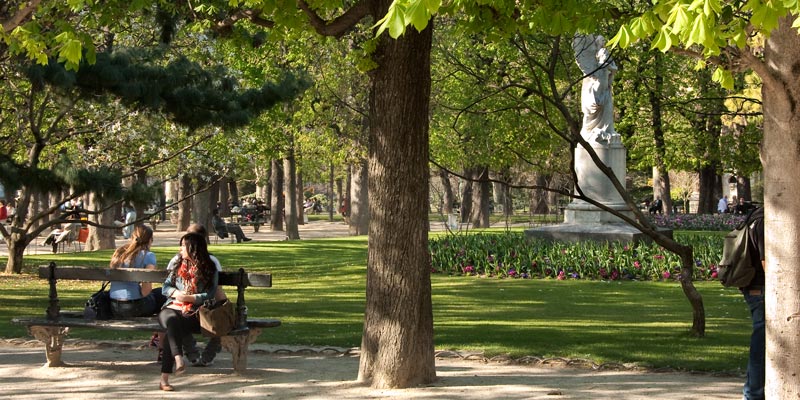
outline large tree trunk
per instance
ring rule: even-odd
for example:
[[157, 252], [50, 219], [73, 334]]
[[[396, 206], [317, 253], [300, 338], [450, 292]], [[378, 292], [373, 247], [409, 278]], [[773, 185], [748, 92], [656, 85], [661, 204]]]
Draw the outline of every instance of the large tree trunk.
[[455, 201], [455, 197], [450, 180], [449, 173], [445, 170], [443, 168], [439, 168], [439, 175], [443, 189], [442, 202], [442, 212], [445, 216], [453, 213], [453, 205]]
[[491, 185], [488, 179], [489, 174], [488, 167], [483, 166], [476, 169], [473, 176], [476, 180], [473, 184], [471, 215], [471, 221], [473, 228], [488, 228], [490, 225], [490, 214], [489, 209], [490, 189]]
[[280, 160], [273, 159], [271, 162], [271, 185], [273, 189], [270, 207], [271, 207], [271, 215], [270, 222], [271, 230], [276, 231], [283, 231], [284, 206], [285, 200], [282, 192], [283, 184], [283, 168]]
[[[530, 215], [547, 214], [551, 212], [548, 198], [552, 192], [542, 189], [549, 186], [548, 179], [546, 175], [540, 173], [536, 173], [534, 179], [535, 185], [542, 188], [534, 189], [531, 191], [530, 202]], [[557, 210], [556, 206], [555, 210]]]
[[[426, 225], [430, 174], [428, 161], [429, 151], [430, 50], [433, 27], [431, 23], [422, 33], [410, 29], [396, 41], [382, 34], [373, 57], [380, 65], [371, 72], [369, 156], [369, 191], [371, 220], [369, 234], [365, 315], [358, 380], [369, 382], [376, 388], [405, 388], [429, 383], [435, 380], [432, 303], [431, 299], [430, 258]], [[392, 0], [373, 1], [372, 15], [385, 15]]]
[[[178, 221], [176, 225], [176, 232], [182, 232], [186, 230], [190, 224], [192, 207], [191, 208], [192, 198], [190, 197], [179, 203], [178, 208]], [[188, 175], [184, 175], [179, 179], [178, 198], [182, 199], [192, 193], [192, 184], [191, 179]]]
[[472, 214], [473, 196], [473, 180], [475, 179], [476, 171], [472, 168], [465, 168], [463, 174], [466, 179], [463, 182], [463, 186], [461, 192], [461, 200], [460, 205], [461, 221], [462, 223], [469, 222], [470, 215]]
[[[99, 228], [90, 224], [88, 240], [85, 245], [87, 251], [91, 251], [105, 249], [112, 249], [116, 247], [116, 229], [106, 228]], [[90, 214], [89, 220], [98, 224], [112, 227], [115, 219], [114, 207], [106, 209], [107, 204], [103, 203], [96, 195], [92, 194], [89, 200], [88, 209], [94, 211], [104, 209], [106, 210], [98, 214]]]
[[369, 220], [368, 174], [368, 160], [363, 160], [358, 164], [353, 166], [355, 172], [353, 176], [351, 191], [351, 196], [352, 202], [350, 206], [349, 234], [354, 236], [368, 234]]
[[717, 201], [716, 203], [715, 187], [718, 186], [719, 179], [714, 166], [705, 166], [698, 171], [698, 178], [699, 182], [698, 193], [699, 193], [697, 214], [712, 214], [716, 212]]
[[328, 207], [329, 222], [333, 222], [335, 213], [337, 209], [336, 202], [334, 197], [335, 171], [334, 163], [330, 163], [329, 168], [329, 182], [328, 194], [328, 199], [329, 209]]
[[304, 225], [304, 217], [305, 213], [304, 206], [305, 201], [303, 180], [302, 177], [302, 173], [296, 171], [296, 197], [297, 221], [298, 225]]
[[298, 217], [296, 196], [297, 188], [295, 175], [296, 169], [294, 154], [290, 150], [290, 154], [284, 159], [284, 179], [286, 195], [285, 207], [286, 231], [286, 237], [290, 240], [296, 240], [300, 239], [298, 224]]
[[765, 53], [766, 76], [762, 76], [763, 84], [762, 88], [764, 123], [762, 158], [764, 173], [766, 272], [766, 399], [800, 399], [800, 310], [800, 297], [797, 289], [800, 285], [800, 264], [797, 254], [800, 246], [800, 181], [795, 174], [786, 171], [796, 171], [800, 164], [800, 136], [797, 131], [800, 121], [797, 106], [800, 102], [800, 86], [797, 79], [797, 67], [800, 63], [800, 37], [795, 29], [791, 28], [792, 18], [785, 18], [767, 41]]
[[219, 199], [221, 206], [219, 212], [221, 217], [230, 217], [230, 206], [229, 208], [230, 200], [229, 183], [229, 178], [224, 177], [220, 180], [219, 189]]

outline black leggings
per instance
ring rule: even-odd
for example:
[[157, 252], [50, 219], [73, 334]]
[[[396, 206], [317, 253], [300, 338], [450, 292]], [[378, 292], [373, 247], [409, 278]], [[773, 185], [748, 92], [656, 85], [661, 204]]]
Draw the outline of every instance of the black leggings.
[[164, 308], [158, 315], [159, 322], [166, 330], [167, 345], [163, 346], [161, 373], [172, 373], [174, 368], [175, 361], [174, 355], [183, 355], [183, 346], [184, 338], [194, 333], [200, 333], [200, 326], [197, 314], [185, 315], [180, 311], [169, 308]]

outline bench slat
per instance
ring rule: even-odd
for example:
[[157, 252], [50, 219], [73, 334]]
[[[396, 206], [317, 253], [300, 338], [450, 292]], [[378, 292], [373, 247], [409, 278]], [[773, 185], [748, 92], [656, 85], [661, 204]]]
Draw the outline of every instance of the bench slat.
[[[67, 266], [58, 266], [55, 270], [56, 279], [69, 280], [91, 280], [104, 281], [108, 280], [121, 281], [150, 282], [164, 282], [167, 276], [167, 272], [162, 270], [156, 271], [147, 271], [139, 269], [120, 269], [98, 268]], [[244, 273], [244, 287], [272, 287], [271, 274], [265, 273]], [[222, 271], [219, 276], [219, 284], [223, 286], [238, 286], [240, 273], [238, 272]], [[39, 266], [39, 277], [45, 279], [49, 279], [50, 275], [50, 271], [49, 266]]]
[[[102, 329], [119, 330], [163, 331], [164, 330], [159, 324], [156, 317], [141, 317], [133, 319], [90, 320], [86, 320], [81, 316], [76, 316], [77, 312], [66, 312], [57, 320], [49, 320], [45, 318], [37, 317], [20, 317], [11, 319], [11, 323], [15, 325], [32, 326], [57, 326]], [[266, 328], [277, 327], [281, 325], [280, 320], [272, 319], [255, 319], [247, 321], [248, 327], [257, 328]], [[248, 329], [238, 329], [231, 332], [228, 336], [238, 335], [246, 333]]]

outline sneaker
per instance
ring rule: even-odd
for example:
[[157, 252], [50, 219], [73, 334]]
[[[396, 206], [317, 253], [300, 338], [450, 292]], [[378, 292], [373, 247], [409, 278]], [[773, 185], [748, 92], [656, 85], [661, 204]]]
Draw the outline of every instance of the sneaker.
[[193, 362], [193, 366], [202, 367], [209, 367], [213, 365], [214, 361], [212, 360], [207, 361], [201, 358], [194, 363]]

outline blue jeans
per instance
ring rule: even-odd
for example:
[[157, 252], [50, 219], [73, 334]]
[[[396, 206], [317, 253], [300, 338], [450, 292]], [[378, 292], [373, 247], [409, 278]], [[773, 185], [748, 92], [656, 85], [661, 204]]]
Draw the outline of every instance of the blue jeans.
[[761, 295], [752, 295], [745, 291], [744, 298], [750, 309], [753, 329], [751, 337], [749, 359], [747, 370], [747, 379], [744, 386], [743, 391], [744, 398], [748, 400], [764, 400], [765, 370], [765, 308], [763, 290]]

